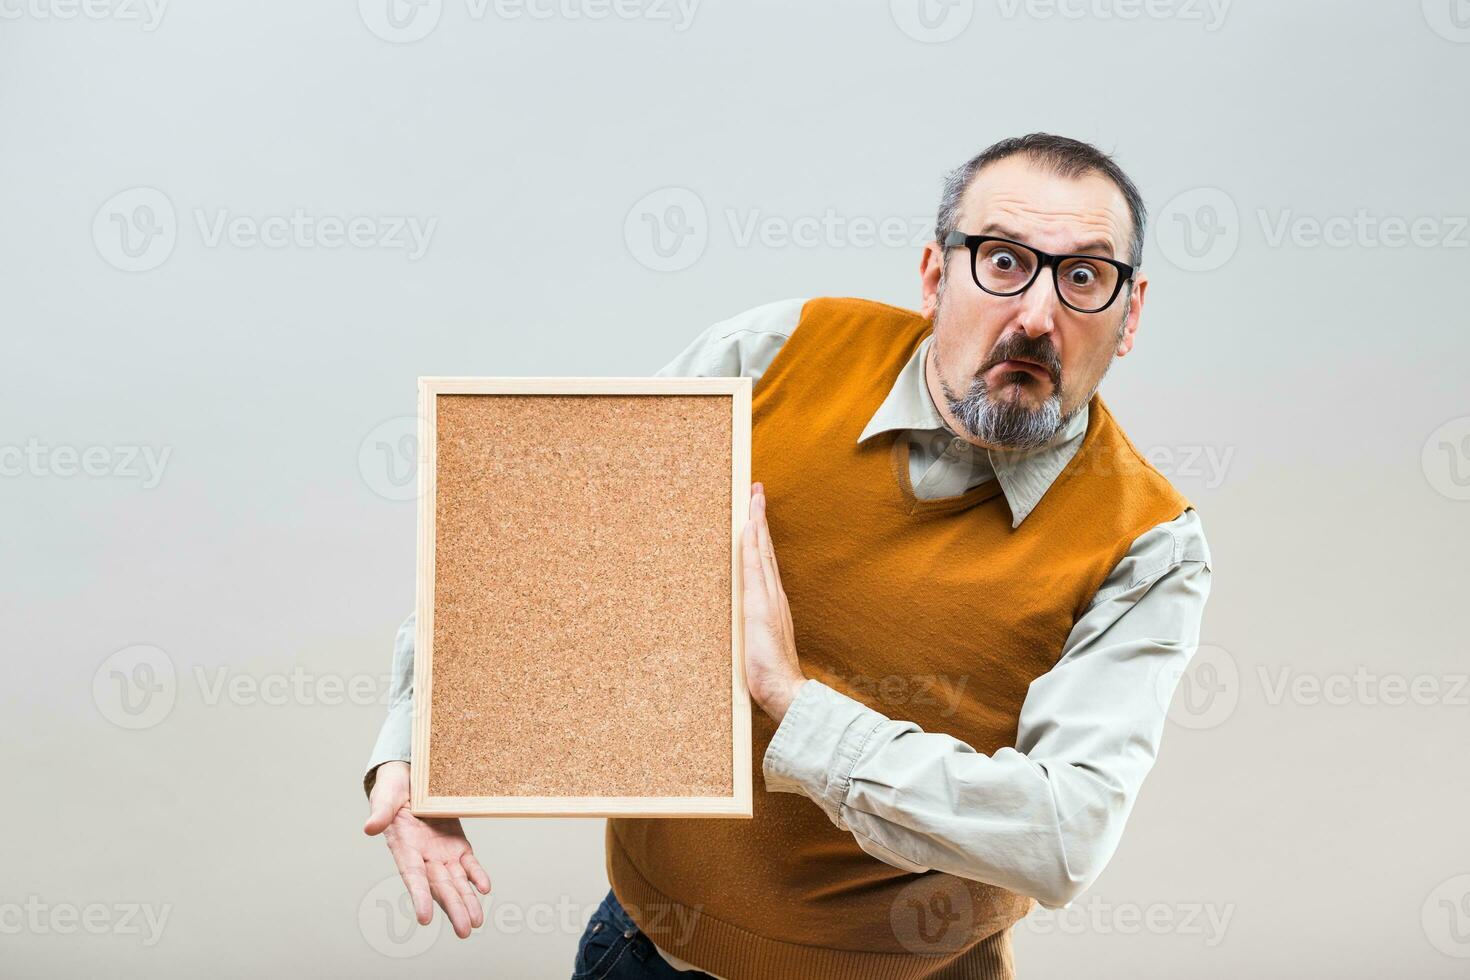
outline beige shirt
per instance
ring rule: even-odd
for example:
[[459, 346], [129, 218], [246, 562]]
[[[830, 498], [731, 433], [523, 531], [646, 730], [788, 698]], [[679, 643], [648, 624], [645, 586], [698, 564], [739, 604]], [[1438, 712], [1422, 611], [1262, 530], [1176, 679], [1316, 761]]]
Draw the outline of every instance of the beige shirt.
[[[1198, 515], [1193, 509], [1142, 534], [1108, 577], [1070, 633], [1055, 667], [1031, 684], [1021, 712], [1015, 745], [986, 757], [955, 738], [886, 716], [816, 680], [806, 681], [762, 758], [765, 789], [806, 795], [873, 857], [913, 873], [934, 869], [1007, 887], [1052, 909], [1065, 907], [1091, 885], [1111, 857], [1144, 778], [1156, 757], [1173, 688], [1198, 645], [1201, 618], [1210, 587], [1210, 555]], [[1046, 448], [1025, 452], [976, 448], [945, 426], [923, 378], [931, 336], [920, 345], [859, 437], [859, 442], [894, 429], [910, 440], [910, 477], [916, 496], [928, 499], [958, 494], [986, 480], [998, 478], [1015, 527], [1025, 520], [1080, 446], [1088, 422], [1085, 408]], [[758, 380], [796, 326], [804, 300], [794, 299], [758, 307], [704, 330], [656, 376], [746, 376]], [[410, 758], [414, 619], [412, 614], [396, 636], [390, 709], [369, 762], [368, 773], [384, 761]], [[891, 805], [894, 798], [924, 799], [926, 805], [908, 812]], [[933, 772], [950, 774], [945, 786], [916, 784]], [[676, 969], [698, 969], [661, 950]]]

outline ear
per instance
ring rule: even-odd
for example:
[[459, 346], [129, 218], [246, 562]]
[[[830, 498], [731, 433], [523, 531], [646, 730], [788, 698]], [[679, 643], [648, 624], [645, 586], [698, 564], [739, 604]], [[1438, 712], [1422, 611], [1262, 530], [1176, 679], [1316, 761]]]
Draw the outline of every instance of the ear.
[[1116, 353], [1120, 358], [1131, 351], [1144, 303], [1149, 280], [1145, 273], [1140, 272], [1136, 276], [1133, 284], [1131, 298], [1123, 331]]
[[920, 312], [923, 317], [930, 320], [934, 317], [938, 299], [939, 285], [944, 267], [945, 252], [934, 240], [925, 244], [921, 254], [920, 265], [921, 294], [922, 300]]

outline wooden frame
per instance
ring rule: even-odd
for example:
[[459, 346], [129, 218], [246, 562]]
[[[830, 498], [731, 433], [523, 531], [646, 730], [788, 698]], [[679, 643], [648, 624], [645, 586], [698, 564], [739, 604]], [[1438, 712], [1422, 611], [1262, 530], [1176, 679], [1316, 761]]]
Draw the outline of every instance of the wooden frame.
[[[413, 702], [411, 811], [425, 817], [501, 816], [748, 817], [752, 816], [752, 758], [750, 702], [745, 676], [741, 584], [741, 535], [749, 513], [750, 469], [750, 409], [752, 382], [750, 378], [420, 377], [418, 388], [419, 419], [418, 458], [419, 495], [417, 605]], [[731, 796], [431, 796], [429, 790], [433, 692], [435, 571], [439, 395], [705, 395], [729, 398], [732, 412], [730, 549], [731, 559], [731, 692], [732, 747]]]

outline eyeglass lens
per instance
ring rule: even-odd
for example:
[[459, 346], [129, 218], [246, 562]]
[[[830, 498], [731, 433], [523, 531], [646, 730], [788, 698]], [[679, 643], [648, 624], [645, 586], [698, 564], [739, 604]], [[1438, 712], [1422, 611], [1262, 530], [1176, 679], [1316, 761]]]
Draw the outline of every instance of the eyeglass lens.
[[[1058, 261], [1056, 271], [1056, 285], [1065, 302], [1085, 311], [1093, 311], [1105, 306], [1114, 293], [1120, 273], [1118, 269], [1108, 263], [1084, 257], [1068, 257]], [[981, 285], [992, 292], [1007, 294], [1018, 292], [1032, 279], [1039, 258], [1030, 250], [1004, 242], [987, 241], [980, 244], [975, 254], [975, 273]]]

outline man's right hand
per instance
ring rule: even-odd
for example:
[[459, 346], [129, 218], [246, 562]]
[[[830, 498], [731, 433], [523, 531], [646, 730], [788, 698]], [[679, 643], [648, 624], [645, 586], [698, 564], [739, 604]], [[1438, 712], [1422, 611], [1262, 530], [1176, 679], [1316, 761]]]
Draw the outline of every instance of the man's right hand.
[[383, 834], [412, 901], [418, 923], [426, 926], [432, 919], [432, 902], [438, 902], [448, 917], [457, 936], [466, 938], [485, 921], [477, 892], [487, 895], [491, 889], [489, 877], [476, 858], [458, 819], [419, 819], [409, 809], [410, 768], [407, 762], [393, 761], [379, 765], [370, 797], [370, 814], [363, 828], [367, 835]]

